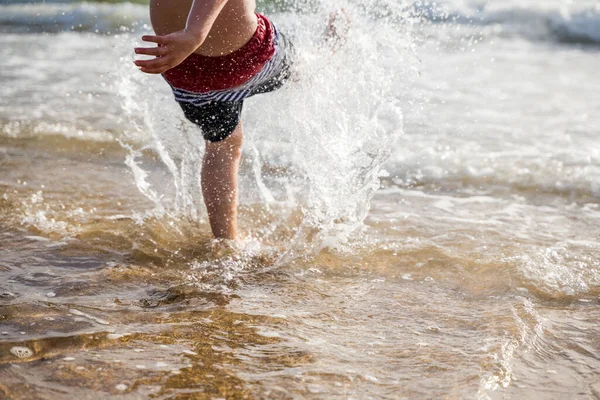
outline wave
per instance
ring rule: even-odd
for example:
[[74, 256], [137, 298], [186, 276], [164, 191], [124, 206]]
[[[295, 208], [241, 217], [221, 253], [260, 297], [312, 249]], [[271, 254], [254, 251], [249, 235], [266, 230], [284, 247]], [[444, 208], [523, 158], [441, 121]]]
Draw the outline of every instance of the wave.
[[[551, 9], [539, 9], [508, 5], [504, 7], [493, 7], [488, 3], [476, 6], [462, 7], [448, 3], [428, 3], [417, 1], [407, 6], [381, 0], [381, 4], [377, 3], [365, 10], [376, 18], [392, 18], [395, 24], [416, 23], [426, 29], [430, 25], [449, 24], [477, 28], [493, 28], [486, 30], [485, 34], [513, 37], [520, 37], [531, 40], [551, 41], [568, 44], [600, 45], [600, 7], [596, 6], [577, 10]], [[53, 33], [66, 31], [87, 32], [105, 34], [142, 29], [149, 29], [147, 5], [127, 2], [72, 2], [16, 3], [11, 2], [0, 7], [0, 32], [32, 33], [41, 32]], [[273, 4], [263, 1], [260, 5], [268, 11], [285, 10], [290, 8], [289, 2]], [[296, 5], [296, 11], [312, 12], [317, 8], [314, 1], [303, 0]]]
[[[74, 31], [107, 34], [140, 30], [149, 30], [148, 0], [130, 0], [126, 2], [118, 0], [77, 1], [71, 0], [46, 0], [42, 3], [37, 0], [4, 0], [0, 6], [0, 32], [7, 33], [54, 33]], [[312, 0], [300, 0], [292, 3], [264, 0], [259, 2], [259, 8], [272, 12], [310, 10], [314, 11], [315, 7]]]
[[421, 190], [425, 192], [442, 192], [457, 196], [492, 195], [501, 199], [517, 195], [535, 204], [549, 204], [555, 201], [571, 204], [600, 204], [600, 160], [592, 154], [584, 161], [586, 155], [580, 154], [582, 161], [577, 161], [566, 152], [561, 152], [557, 146], [554, 150], [549, 149], [529, 153], [527, 157], [509, 155], [502, 157], [487, 153], [482, 157], [468, 152], [468, 145], [451, 155], [445, 151], [437, 153], [429, 149], [407, 148], [408, 155], [394, 154], [386, 166], [391, 175], [383, 180], [385, 186]]
[[12, 4], [0, 6], [0, 32], [7, 33], [56, 33], [68, 31], [107, 34], [140, 30], [149, 30], [147, 5], [124, 3], [113, 4], [105, 3], [85, 3], [49, 3], [27, 4]]
[[537, 9], [522, 7], [498, 8], [494, 9], [485, 5], [476, 7], [470, 7], [454, 10], [447, 5], [438, 3], [426, 4], [418, 2], [411, 6], [411, 15], [424, 23], [441, 24], [468, 25], [474, 27], [493, 27], [492, 33], [502, 36], [515, 36], [533, 40], [552, 41], [567, 44], [573, 44], [600, 45], [600, 7], [596, 6], [578, 10], [550, 9]]

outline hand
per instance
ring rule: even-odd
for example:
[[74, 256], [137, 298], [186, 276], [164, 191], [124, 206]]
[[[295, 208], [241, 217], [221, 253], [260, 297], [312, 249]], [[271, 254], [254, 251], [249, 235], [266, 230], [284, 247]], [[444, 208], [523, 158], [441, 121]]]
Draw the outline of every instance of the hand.
[[138, 60], [134, 61], [135, 65], [140, 67], [141, 71], [152, 74], [160, 74], [178, 65], [183, 61], [199, 47], [202, 42], [198, 36], [186, 30], [182, 30], [163, 36], [143, 36], [142, 40], [146, 42], [158, 43], [158, 47], [144, 48], [135, 48], [135, 53], [138, 54], [157, 56], [149, 60]]

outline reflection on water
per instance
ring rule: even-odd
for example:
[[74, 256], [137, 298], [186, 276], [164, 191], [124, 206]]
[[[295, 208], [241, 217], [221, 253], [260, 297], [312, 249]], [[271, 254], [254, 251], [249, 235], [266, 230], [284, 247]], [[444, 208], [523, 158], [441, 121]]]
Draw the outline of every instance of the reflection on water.
[[[139, 217], [123, 215], [123, 208], [146, 206], [123, 165], [98, 169], [83, 156], [67, 157], [80, 173], [49, 184], [52, 176], [62, 176], [61, 150], [47, 150], [45, 159], [25, 159], [19, 154], [35, 152], [40, 143], [8, 143], [5, 161], [16, 167], [26, 163], [37, 182], [2, 184], [0, 268], [4, 277], [1, 296], [0, 389], [5, 397], [19, 399], [54, 398], [67, 392], [71, 398], [118, 396], [122, 398], [308, 398], [493, 397], [498, 393], [532, 398], [541, 391], [551, 397], [566, 390], [597, 390], [593, 383], [599, 369], [597, 327], [599, 292], [589, 247], [574, 235], [567, 254], [557, 246], [544, 262], [573, 259], [569, 276], [538, 275], [561, 271], [536, 259], [550, 231], [540, 233], [502, 200], [445, 197], [387, 189], [375, 197], [366, 228], [352, 239], [352, 250], [324, 250], [315, 257], [280, 259], [300, 220], [293, 217], [272, 232], [264, 227], [276, 223], [278, 209], [255, 205], [242, 207], [242, 222], [247, 228], [261, 232], [263, 244], [253, 243], [242, 253], [221, 248], [210, 240], [208, 225], [170, 217]], [[549, 210], [529, 209], [528, 217], [543, 225]], [[560, 228], [576, 231], [579, 220], [566, 217]], [[525, 256], [538, 266], [536, 276], [522, 260]], [[110, 199], [89, 195], [111, 191]], [[22, 224], [23, 218], [35, 218], [35, 223]], [[24, 167], [4, 171], [20, 174]]]

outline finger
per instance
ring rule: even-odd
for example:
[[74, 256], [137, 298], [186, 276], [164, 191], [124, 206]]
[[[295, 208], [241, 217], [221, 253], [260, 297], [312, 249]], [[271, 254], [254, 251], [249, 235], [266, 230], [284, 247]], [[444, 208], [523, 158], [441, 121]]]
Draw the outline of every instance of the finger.
[[144, 67], [140, 68], [141, 71], [147, 73], [155, 74], [159, 74], [164, 72], [170, 69], [173, 66], [166, 64], [168, 65], [163, 65], [159, 67], [154, 67], [150, 68]]
[[140, 48], [136, 48], [134, 49], [136, 54], [150, 55], [153, 56], [162, 56], [168, 53], [168, 51], [167, 47], [162, 47]]
[[168, 65], [170, 60], [163, 56], [164, 57], [159, 57], [149, 60], [138, 60], [134, 61], [135, 65], [139, 67], [150, 69], [155, 68], [159, 68], [163, 66]]
[[160, 74], [166, 71], [168, 68], [153, 69], [149, 69], [141, 68], [140, 70], [145, 73], [152, 74]]
[[142, 40], [147, 42], [151, 42], [163, 45], [167, 44], [170, 41], [165, 37], [167, 36], [156, 36], [146, 35], [142, 37]]

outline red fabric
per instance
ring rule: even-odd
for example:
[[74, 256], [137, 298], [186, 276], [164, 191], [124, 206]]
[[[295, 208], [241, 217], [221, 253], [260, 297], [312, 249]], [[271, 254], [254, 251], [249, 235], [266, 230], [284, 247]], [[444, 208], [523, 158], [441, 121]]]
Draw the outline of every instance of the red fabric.
[[275, 51], [274, 44], [274, 29], [271, 23], [265, 16], [257, 14], [258, 25], [255, 34], [244, 46], [230, 54], [212, 57], [195, 54], [191, 55], [179, 65], [163, 73], [164, 77], [170, 85], [176, 88], [199, 93], [217, 90], [228, 89], [243, 84], [262, 69], [264, 65], [273, 55]]

